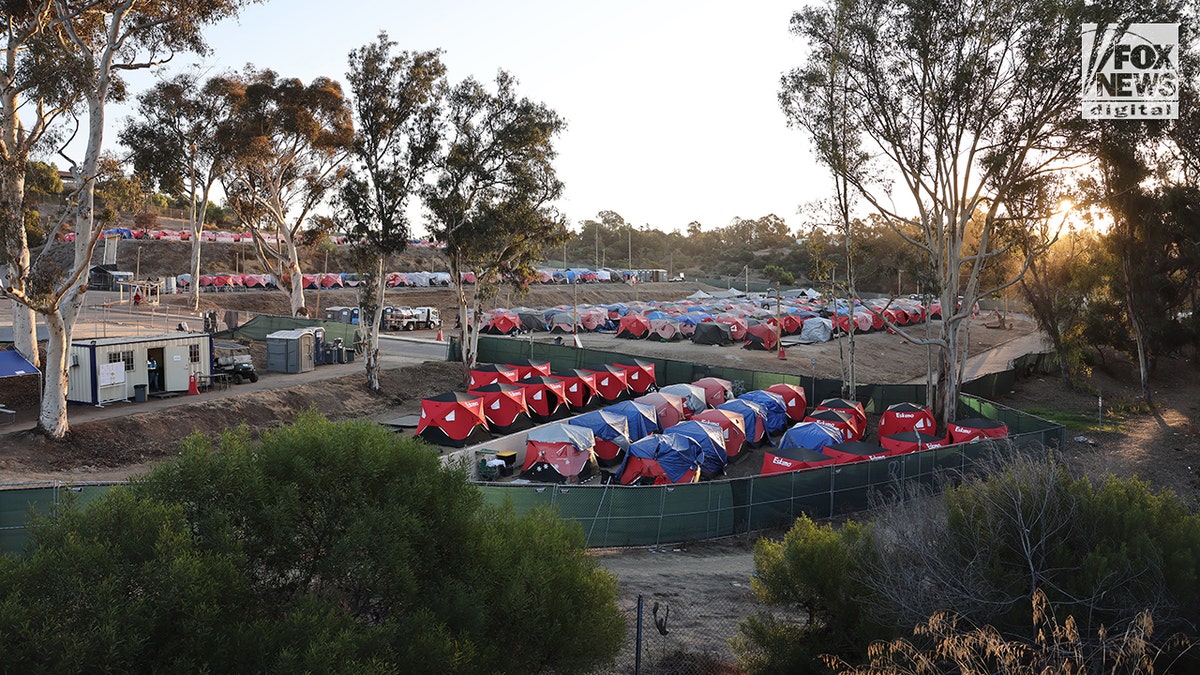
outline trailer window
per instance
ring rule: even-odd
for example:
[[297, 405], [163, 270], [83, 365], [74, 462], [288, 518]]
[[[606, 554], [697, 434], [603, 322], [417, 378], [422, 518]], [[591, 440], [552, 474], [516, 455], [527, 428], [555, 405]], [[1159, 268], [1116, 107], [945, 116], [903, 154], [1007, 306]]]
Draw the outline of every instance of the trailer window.
[[113, 352], [108, 354], [108, 362], [113, 363], [124, 362], [124, 369], [126, 372], [130, 372], [134, 370], [133, 351], [123, 351], [121, 352]]
[[197, 344], [189, 345], [189, 359], [190, 363], [200, 363], [200, 346]]

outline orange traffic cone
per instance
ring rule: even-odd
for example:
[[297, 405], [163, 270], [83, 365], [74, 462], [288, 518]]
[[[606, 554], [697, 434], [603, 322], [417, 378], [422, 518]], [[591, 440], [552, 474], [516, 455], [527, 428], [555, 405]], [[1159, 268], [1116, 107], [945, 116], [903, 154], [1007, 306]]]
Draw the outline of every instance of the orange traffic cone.
[[199, 395], [199, 393], [196, 375], [197, 374], [193, 373], [189, 377], [189, 382], [188, 395]]
[[444, 341], [443, 330], [439, 327], [436, 338], [437, 341]]

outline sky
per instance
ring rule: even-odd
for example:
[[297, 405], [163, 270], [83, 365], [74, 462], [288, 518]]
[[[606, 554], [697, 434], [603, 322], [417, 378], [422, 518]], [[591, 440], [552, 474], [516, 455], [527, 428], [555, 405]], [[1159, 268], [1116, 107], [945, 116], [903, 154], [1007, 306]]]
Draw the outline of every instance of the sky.
[[[558, 0], [441, 0], [434, 2], [359, 0], [270, 0], [205, 31], [214, 53], [204, 59], [185, 54], [160, 75], [197, 62], [217, 70], [239, 70], [248, 63], [307, 81], [319, 75], [345, 81], [348, 51], [373, 41], [382, 30], [403, 50], [441, 49], [451, 83], [471, 76], [490, 83], [501, 68], [517, 77], [519, 94], [544, 103], [565, 119], [568, 127], [557, 141], [557, 170], [566, 187], [559, 207], [575, 227], [604, 210], [614, 211], [636, 227], [684, 231], [692, 220], [711, 230], [738, 219], [777, 214], [795, 231], [804, 221], [797, 213], [804, 203], [827, 196], [831, 180], [816, 165], [803, 132], [789, 127], [776, 101], [781, 74], [800, 64], [804, 45], [788, 33], [789, 19], [802, 2], [771, 0], [735, 3], [706, 0], [610, 0], [585, 4]], [[129, 80], [132, 95], [152, 86], [155, 76], [139, 72]], [[120, 127], [132, 108], [118, 107], [109, 126]]]

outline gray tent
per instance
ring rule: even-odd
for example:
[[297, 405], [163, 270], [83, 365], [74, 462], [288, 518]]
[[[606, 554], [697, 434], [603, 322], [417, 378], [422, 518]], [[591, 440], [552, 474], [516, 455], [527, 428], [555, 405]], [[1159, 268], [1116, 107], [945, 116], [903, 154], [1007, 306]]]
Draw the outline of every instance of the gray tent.
[[695, 331], [692, 337], [692, 341], [696, 344], [703, 344], [728, 345], [733, 343], [731, 332], [728, 324], [715, 322], [703, 322], [696, 325]]
[[796, 338], [796, 342], [807, 344], [830, 341], [832, 333], [832, 324], [831, 320], [819, 317], [810, 317], [804, 321], [802, 328], [799, 334]]

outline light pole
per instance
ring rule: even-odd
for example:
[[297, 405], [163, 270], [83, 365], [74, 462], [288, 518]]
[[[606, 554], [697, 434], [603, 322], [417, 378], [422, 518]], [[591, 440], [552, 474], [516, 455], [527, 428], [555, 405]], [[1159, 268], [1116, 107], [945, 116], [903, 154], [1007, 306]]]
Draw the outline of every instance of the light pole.
[[135, 280], [140, 279], [140, 255], [142, 250], [142, 246], [138, 245], [136, 253], [135, 276]]
[[781, 307], [781, 299], [780, 288], [768, 288], [768, 294], [774, 291], [776, 302], [776, 322], [777, 344], [778, 351], [777, 356], [779, 360], [786, 360], [785, 351], [782, 342]]

